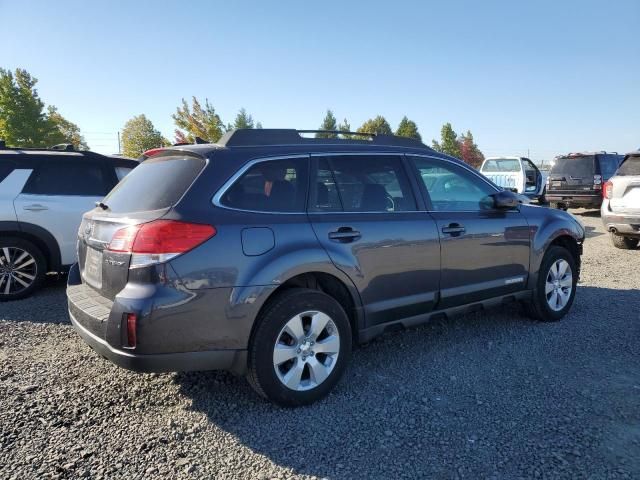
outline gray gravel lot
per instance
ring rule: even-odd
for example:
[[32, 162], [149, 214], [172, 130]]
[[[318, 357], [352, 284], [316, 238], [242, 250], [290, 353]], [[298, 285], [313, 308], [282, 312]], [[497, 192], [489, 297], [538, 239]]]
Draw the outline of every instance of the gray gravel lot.
[[292, 410], [277, 408], [257, 397], [243, 379], [222, 373], [143, 375], [121, 370], [94, 354], [74, 332], [67, 319], [63, 282], [54, 282], [30, 300], [0, 304], [0, 478], [289, 478], [293, 477], [362, 478], [640, 478], [640, 251], [615, 250], [593, 212], [576, 211], [588, 229], [581, 281], [572, 313], [559, 323], [543, 324], [530, 321], [514, 306], [433, 323], [411, 331], [389, 334], [356, 351], [344, 379], [329, 397], [313, 406]]

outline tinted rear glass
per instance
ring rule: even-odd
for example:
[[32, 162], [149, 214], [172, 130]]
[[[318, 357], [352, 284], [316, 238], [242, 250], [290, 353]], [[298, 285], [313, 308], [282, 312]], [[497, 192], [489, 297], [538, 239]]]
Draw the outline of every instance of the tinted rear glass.
[[60, 196], [82, 196], [103, 197], [109, 190], [113, 184], [105, 176], [105, 171], [102, 162], [98, 162], [78, 160], [63, 160], [48, 158], [35, 168], [21, 193], [30, 194]]
[[188, 156], [172, 156], [151, 159], [142, 163], [122, 179], [103, 201], [114, 213], [144, 211], [168, 208], [176, 204], [205, 166], [206, 162], [203, 158]]
[[617, 170], [617, 175], [623, 176], [640, 175], [640, 156], [630, 156], [622, 163], [618, 171]]
[[619, 165], [622, 157], [618, 155], [598, 155], [598, 158], [600, 166], [600, 174], [605, 178], [609, 178], [613, 176]]
[[595, 174], [594, 160], [594, 156], [583, 156], [581, 157], [558, 158], [551, 170], [551, 174], [560, 174], [573, 177], [582, 178], [592, 176]]

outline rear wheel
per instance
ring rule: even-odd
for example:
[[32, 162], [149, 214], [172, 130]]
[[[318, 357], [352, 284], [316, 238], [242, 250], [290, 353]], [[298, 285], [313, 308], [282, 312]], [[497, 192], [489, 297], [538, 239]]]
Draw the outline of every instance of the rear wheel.
[[567, 249], [559, 246], [551, 246], [544, 255], [539, 272], [536, 286], [533, 291], [530, 306], [527, 310], [534, 318], [543, 321], [556, 321], [564, 317], [571, 307], [575, 297], [578, 271], [575, 259]]
[[623, 249], [633, 249], [637, 247], [640, 239], [631, 237], [627, 237], [615, 234], [616, 233], [611, 232], [610, 237], [611, 235], [611, 240], [613, 244], [616, 248]]
[[0, 301], [15, 300], [29, 296], [39, 287], [43, 280], [46, 272], [46, 261], [41, 251], [32, 243], [24, 239], [13, 237], [0, 239]]
[[552, 208], [561, 210], [566, 211], [568, 207], [564, 204], [559, 202], [550, 202], [550, 207]]
[[338, 382], [348, 362], [351, 351], [351, 327], [346, 313], [335, 299], [319, 291], [297, 288], [284, 291], [268, 304], [258, 321], [249, 350], [247, 379], [258, 393], [277, 404], [289, 407], [313, 403], [326, 395]]

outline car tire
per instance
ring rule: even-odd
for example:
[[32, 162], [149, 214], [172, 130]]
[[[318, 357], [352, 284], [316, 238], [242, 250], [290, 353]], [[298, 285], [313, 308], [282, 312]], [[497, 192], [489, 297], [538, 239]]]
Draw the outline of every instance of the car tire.
[[18, 300], [30, 296], [39, 288], [45, 278], [46, 270], [46, 260], [40, 249], [30, 241], [17, 237], [7, 237], [0, 240], [0, 301]]
[[612, 231], [610, 234], [612, 243], [616, 248], [623, 249], [635, 249], [640, 241], [638, 238], [627, 237], [615, 234]]
[[310, 404], [322, 398], [332, 390], [339, 380], [350, 358], [352, 341], [350, 322], [344, 310], [336, 300], [323, 292], [309, 289], [296, 288], [283, 291], [268, 303], [259, 317], [249, 346], [247, 380], [260, 395], [281, 406], [292, 407]]
[[[571, 307], [575, 297], [578, 275], [578, 271], [576, 261], [572, 254], [564, 247], [554, 245], [549, 248], [543, 258], [540, 268], [536, 285], [532, 293], [532, 299], [527, 304], [526, 311], [534, 318], [541, 321], [556, 321], [564, 317]], [[568, 271], [570, 278], [565, 275]]]
[[550, 202], [549, 206], [554, 209], [558, 209], [564, 211], [568, 210], [567, 209], [567, 207], [565, 204], [557, 202]]

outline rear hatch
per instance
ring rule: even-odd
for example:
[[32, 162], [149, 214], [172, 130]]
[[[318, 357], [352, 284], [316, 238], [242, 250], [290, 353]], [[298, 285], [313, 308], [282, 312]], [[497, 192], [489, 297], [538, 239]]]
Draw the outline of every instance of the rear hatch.
[[616, 174], [611, 180], [612, 187], [610, 196], [609, 207], [612, 212], [619, 213], [640, 215], [640, 155], [633, 155], [627, 157], [620, 166]]
[[562, 157], [557, 159], [549, 174], [548, 186], [547, 193], [559, 192], [571, 194], [590, 194], [595, 193], [594, 182], [594, 177], [598, 174], [594, 155]]
[[109, 250], [109, 245], [118, 231], [134, 225], [144, 224], [165, 216], [187, 191], [206, 164], [206, 160], [200, 157], [180, 152], [168, 152], [162, 156], [145, 161], [124, 178], [105, 198], [99, 206], [84, 215], [78, 234], [78, 261], [83, 282], [107, 298], [112, 299], [124, 288], [128, 280], [131, 254]]

